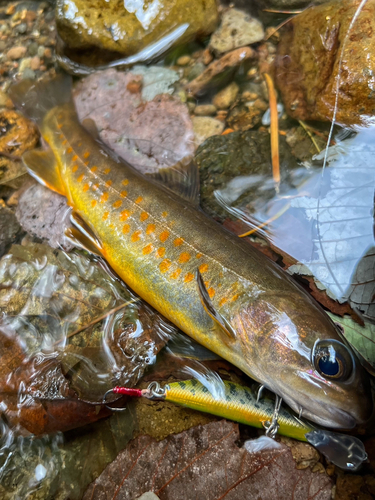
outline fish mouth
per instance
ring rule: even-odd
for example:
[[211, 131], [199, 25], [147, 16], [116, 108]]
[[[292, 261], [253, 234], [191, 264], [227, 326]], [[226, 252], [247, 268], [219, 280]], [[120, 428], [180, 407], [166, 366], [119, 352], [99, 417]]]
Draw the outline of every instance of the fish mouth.
[[[304, 393], [300, 400], [308, 400], [308, 404], [303, 405], [296, 402], [295, 393], [292, 397], [284, 394], [283, 399], [296, 413], [313, 422], [324, 427], [335, 429], [353, 429], [359, 422], [357, 418], [356, 418], [348, 412], [339, 408], [333, 407], [322, 402], [314, 401], [305, 394]], [[314, 412], [311, 408], [317, 409]]]

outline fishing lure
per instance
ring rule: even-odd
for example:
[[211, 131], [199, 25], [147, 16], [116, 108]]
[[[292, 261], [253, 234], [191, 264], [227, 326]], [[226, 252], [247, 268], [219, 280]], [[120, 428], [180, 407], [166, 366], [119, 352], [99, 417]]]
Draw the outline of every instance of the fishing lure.
[[106, 392], [103, 399], [103, 404], [110, 393], [138, 397], [145, 397], [149, 399], [169, 401], [182, 406], [208, 413], [251, 426], [266, 429], [266, 435], [274, 438], [277, 433], [289, 437], [312, 444], [316, 448], [333, 463], [342, 469], [356, 471], [367, 458], [363, 443], [356, 437], [316, 428], [280, 406], [282, 399], [276, 396], [276, 403], [270, 398], [258, 398], [257, 393], [248, 388], [232, 382], [222, 381], [223, 385], [222, 397], [215, 396], [198, 380], [193, 379], [179, 382], [174, 382], [162, 387], [156, 382], [151, 382], [147, 389], [140, 389], [117, 387]]

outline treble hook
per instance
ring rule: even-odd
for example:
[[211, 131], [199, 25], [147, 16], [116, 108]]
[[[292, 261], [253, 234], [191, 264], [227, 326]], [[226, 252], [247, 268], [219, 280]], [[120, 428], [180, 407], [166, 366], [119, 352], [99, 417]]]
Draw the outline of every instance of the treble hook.
[[126, 407], [120, 408], [115, 408], [109, 407], [106, 403], [105, 405], [106, 398], [108, 394], [113, 394], [115, 393], [113, 389], [109, 389], [111, 390], [106, 391], [103, 397], [102, 404], [104, 404], [105, 407], [113, 412], [121, 412], [126, 410]]
[[276, 394], [274, 413], [273, 411], [272, 421], [270, 422], [268, 421], [263, 423], [263, 425], [266, 430], [266, 436], [275, 439], [277, 433], [280, 426], [279, 427], [278, 420], [279, 414], [282, 402], [282, 398], [277, 395]]

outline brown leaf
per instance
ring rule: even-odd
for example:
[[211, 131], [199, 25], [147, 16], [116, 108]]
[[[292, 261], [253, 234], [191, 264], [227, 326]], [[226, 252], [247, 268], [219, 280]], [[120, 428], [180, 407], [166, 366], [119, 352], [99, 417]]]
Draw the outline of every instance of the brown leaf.
[[227, 421], [219, 421], [196, 427], [158, 442], [148, 436], [142, 436], [132, 441], [90, 486], [84, 496], [84, 500], [132, 500], [138, 498], [143, 492], [152, 491], [162, 500], [190, 500], [195, 499], [216, 500], [271, 499], [326, 500], [331, 498], [332, 480], [324, 474], [314, 473], [309, 469], [297, 470], [289, 448], [283, 445], [279, 448], [252, 454], [235, 444], [239, 437], [238, 425]]

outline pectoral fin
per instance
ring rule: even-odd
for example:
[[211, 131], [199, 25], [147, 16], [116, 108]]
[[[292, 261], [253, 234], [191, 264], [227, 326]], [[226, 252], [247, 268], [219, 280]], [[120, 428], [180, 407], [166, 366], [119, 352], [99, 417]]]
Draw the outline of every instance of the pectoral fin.
[[74, 244], [79, 247], [89, 252], [102, 257], [103, 251], [101, 243], [99, 239], [92, 230], [82, 219], [76, 212], [72, 212], [71, 217], [71, 222], [76, 226], [72, 228], [68, 228], [65, 232], [66, 237]]
[[203, 306], [206, 311], [210, 316], [227, 335], [231, 340], [235, 340], [236, 335], [232, 327], [228, 321], [221, 315], [217, 312], [212, 303], [203, 280], [201, 274], [197, 268], [196, 276], [197, 280], [198, 288], [201, 301]]
[[34, 177], [39, 182], [54, 191], [62, 195], [66, 196], [66, 191], [60, 174], [59, 167], [57, 163], [55, 155], [51, 149], [43, 150], [37, 149], [35, 150], [28, 151], [23, 154], [22, 159], [30, 175]]

